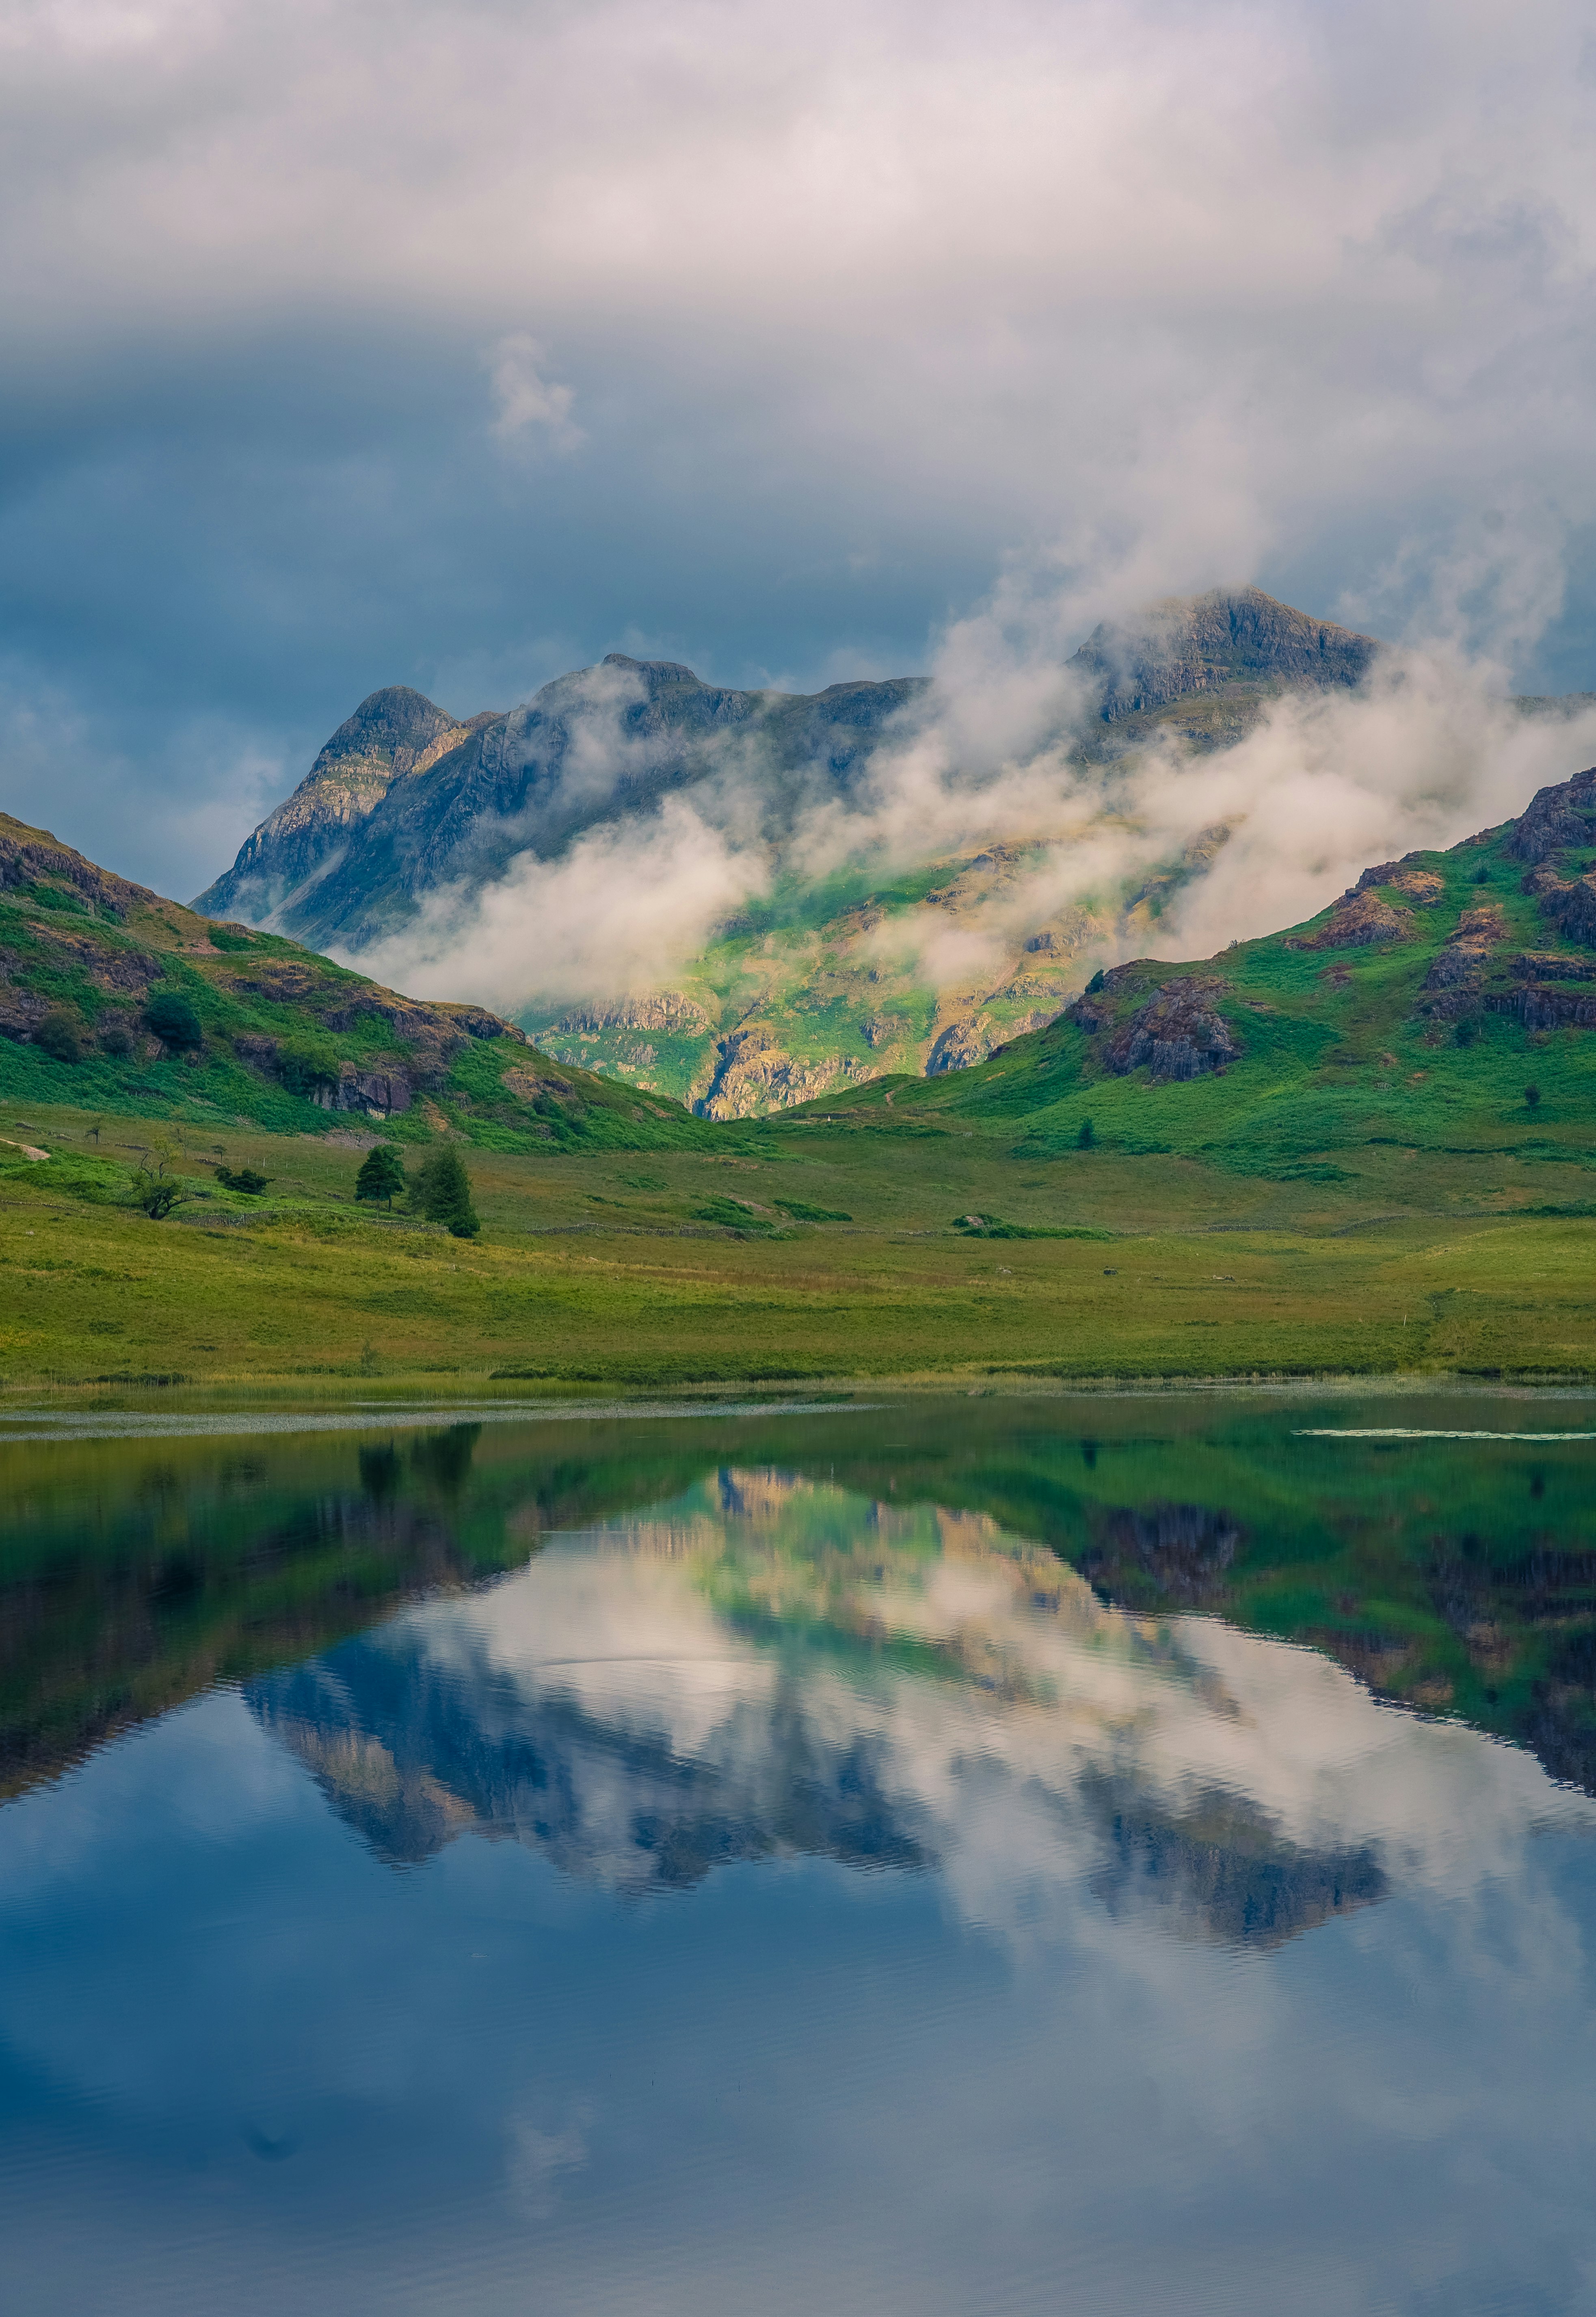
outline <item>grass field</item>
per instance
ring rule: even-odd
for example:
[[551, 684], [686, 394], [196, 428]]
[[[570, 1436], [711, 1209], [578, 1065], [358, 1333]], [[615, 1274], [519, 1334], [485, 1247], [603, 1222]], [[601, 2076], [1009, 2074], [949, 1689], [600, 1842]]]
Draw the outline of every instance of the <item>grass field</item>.
[[[485, 1233], [474, 1243], [352, 1203], [360, 1151], [319, 1136], [275, 1137], [244, 1128], [189, 1141], [174, 1161], [196, 1195], [162, 1223], [130, 1206], [131, 1168], [170, 1124], [94, 1123], [86, 1114], [34, 1105], [0, 1124], [0, 1371], [8, 1388], [163, 1376], [259, 1382], [271, 1376], [498, 1375], [635, 1386], [868, 1376], [958, 1380], [1411, 1373], [1580, 1376], [1596, 1373], [1596, 1232], [1579, 1214], [1521, 1212], [1548, 1203], [1512, 1182], [1511, 1153], [1369, 1148], [1333, 1183], [1250, 1177], [1176, 1156], [1075, 1150], [1048, 1161], [1015, 1158], [1012, 1128], [986, 1121], [932, 1136], [882, 1110], [870, 1131], [792, 1118], [737, 1131], [709, 1150], [602, 1154], [467, 1152]], [[258, 1201], [222, 1190], [210, 1172], [220, 1160], [272, 1178]], [[1006, 1237], [957, 1226], [967, 1214], [1039, 1235]]]

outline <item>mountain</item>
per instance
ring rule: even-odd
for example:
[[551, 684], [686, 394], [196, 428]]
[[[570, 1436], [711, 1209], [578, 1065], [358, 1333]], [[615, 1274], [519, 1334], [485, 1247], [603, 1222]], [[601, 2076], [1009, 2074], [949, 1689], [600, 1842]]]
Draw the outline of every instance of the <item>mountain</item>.
[[508, 715], [480, 714], [459, 725], [418, 694], [399, 688], [372, 694], [326, 746], [302, 786], [246, 841], [231, 870], [194, 903], [208, 915], [223, 905], [277, 922], [319, 945], [357, 951], [407, 918], [422, 896], [443, 883], [490, 881], [522, 850], [551, 857], [588, 827], [647, 811], [668, 793], [732, 777], [756, 793], [766, 825], [778, 834], [811, 799], [847, 789], [886, 723], [927, 689], [923, 679], [839, 684], [815, 696], [730, 690], [704, 684], [688, 667], [611, 654], [599, 666], [558, 678]]
[[611, 1080], [559, 1068], [532, 1047], [521, 1028], [477, 1006], [413, 1001], [281, 936], [208, 918], [100, 868], [49, 834], [0, 813], [0, 1077], [10, 1097], [182, 1119], [196, 1125], [253, 1122], [277, 1132], [325, 1132], [340, 1123], [410, 1140], [443, 1131], [489, 1146], [589, 1138], [637, 1142], [705, 1132], [673, 1106], [645, 1102]]
[[[1152, 929], [1165, 901], [1226, 840], [1218, 829], [1083, 907], [1026, 917], [1026, 890], [1048, 859], [1048, 832], [887, 868], [869, 856], [818, 874], [794, 832], [866, 798], [879, 754], [910, 745], [937, 702], [925, 678], [841, 684], [811, 696], [716, 688], [679, 665], [611, 655], [600, 666], [557, 679], [523, 708], [458, 724], [411, 691], [375, 693], [330, 742], [305, 783], [246, 842], [234, 865], [194, 905], [281, 927], [313, 945], [351, 955], [402, 929], [442, 887], [456, 907], [500, 877], [520, 854], [557, 860], [584, 831], [640, 825], [671, 793], [690, 796], [707, 821], [764, 853], [771, 884], [667, 984], [521, 1012], [521, 1022], [555, 1058], [682, 1100], [709, 1118], [756, 1115], [889, 1070], [959, 1069], [1057, 1013], [1086, 978], [1082, 958]], [[1136, 618], [1098, 627], [1072, 659], [1079, 710], [1058, 747], [1078, 764], [1113, 762], [1163, 733], [1198, 751], [1233, 745], [1283, 690], [1356, 685], [1379, 649], [1375, 642], [1244, 588], [1158, 603]], [[974, 962], [962, 979], [931, 980], [919, 958], [950, 937]]]

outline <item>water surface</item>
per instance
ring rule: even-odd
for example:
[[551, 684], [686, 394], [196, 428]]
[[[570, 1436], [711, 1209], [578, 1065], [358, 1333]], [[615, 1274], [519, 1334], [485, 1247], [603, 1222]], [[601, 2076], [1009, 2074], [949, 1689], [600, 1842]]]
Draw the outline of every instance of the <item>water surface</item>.
[[151, 1415], [138, 1430], [11, 1413], [0, 1448], [0, 2273], [16, 2311], [904, 2312], [1552, 2312], [1596, 2310], [1596, 2001], [1594, 1402], [1582, 1396], [1254, 1395], [620, 1414], [374, 1409], [351, 1431]]

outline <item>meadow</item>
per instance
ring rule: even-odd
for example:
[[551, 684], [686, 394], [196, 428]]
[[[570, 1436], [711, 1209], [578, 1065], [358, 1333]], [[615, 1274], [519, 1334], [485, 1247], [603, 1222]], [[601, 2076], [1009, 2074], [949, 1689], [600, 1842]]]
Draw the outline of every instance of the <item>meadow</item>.
[[[416, 1375], [637, 1388], [866, 1378], [922, 1382], [1391, 1373], [1578, 1377], [1596, 1371], [1592, 1224], [1579, 1213], [1533, 1212], [1551, 1203], [1509, 1150], [1422, 1153], [1383, 1143], [1345, 1155], [1333, 1182], [1242, 1174], [1177, 1154], [1074, 1149], [1017, 1158], [1012, 1125], [988, 1119], [935, 1133], [875, 1100], [853, 1125], [796, 1116], [721, 1133], [708, 1149], [601, 1153], [465, 1150], [484, 1230], [475, 1241], [353, 1202], [360, 1138], [185, 1130], [40, 1105], [0, 1113], [1, 1371], [8, 1391], [170, 1377], [198, 1382]], [[164, 1142], [192, 1195], [162, 1222], [133, 1204], [136, 1172]], [[217, 1165], [266, 1176], [267, 1191], [252, 1199], [216, 1181]]]

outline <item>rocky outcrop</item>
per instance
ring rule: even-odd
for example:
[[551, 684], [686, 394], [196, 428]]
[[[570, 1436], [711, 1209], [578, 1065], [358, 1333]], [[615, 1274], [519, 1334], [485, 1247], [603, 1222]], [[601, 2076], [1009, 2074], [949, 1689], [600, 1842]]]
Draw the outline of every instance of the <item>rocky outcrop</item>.
[[1242, 1046], [1215, 1002], [1227, 986], [1217, 975], [1185, 975], [1154, 989], [1128, 1017], [1114, 1026], [1122, 989], [1144, 983], [1151, 962], [1138, 961], [1097, 977], [1082, 997], [1065, 1010], [1065, 1015], [1092, 1035], [1110, 1028], [1100, 1056], [1103, 1067], [1117, 1076], [1145, 1067], [1156, 1081], [1186, 1081], [1223, 1069], [1241, 1055]]
[[1432, 959], [1422, 986], [1428, 998], [1420, 1009], [1435, 1020], [1456, 1020], [1474, 1010], [1484, 991], [1486, 973], [1507, 927], [1501, 908], [1494, 904], [1482, 904], [1465, 910], [1445, 945]]
[[1400, 861], [1380, 864], [1364, 870], [1348, 898], [1381, 887], [1390, 889], [1410, 906], [1426, 907], [1437, 905], [1444, 897], [1445, 881], [1439, 874], [1420, 865], [1423, 856], [1412, 853]]
[[949, 1024], [936, 1038], [925, 1062], [924, 1075], [929, 1078], [973, 1066], [987, 1059], [992, 1050], [994, 1033], [991, 1024], [977, 1016], [958, 1020]]
[[1559, 852], [1596, 844], [1596, 767], [1576, 774], [1569, 781], [1541, 789], [1518, 820], [1506, 847], [1512, 858], [1536, 865]]
[[850, 1062], [807, 1062], [790, 1056], [763, 1025], [748, 1025], [717, 1043], [717, 1067], [706, 1093], [692, 1105], [699, 1116], [719, 1120], [756, 1116], [771, 1108], [786, 1107], [817, 1097], [838, 1081], [869, 1078], [869, 1072]]
[[49, 832], [34, 828], [0, 812], [0, 891], [40, 885], [68, 890], [86, 905], [89, 914], [100, 912], [120, 924], [134, 908], [158, 905], [160, 898], [152, 891], [103, 870], [68, 846], [59, 844]]
[[1354, 890], [1334, 903], [1328, 921], [1315, 934], [1296, 938], [1289, 946], [1310, 951], [1341, 949], [1403, 941], [1412, 938], [1416, 930], [1413, 917], [1404, 909], [1394, 908], [1372, 890]]
[[557, 1033], [577, 1035], [613, 1029], [631, 1030], [660, 1035], [699, 1034], [709, 1028], [710, 1017], [701, 1006], [681, 991], [664, 990], [653, 995], [576, 1008], [561, 1017], [553, 1026]]
[[1573, 880], [1548, 878], [1543, 870], [1536, 881], [1542, 912], [1567, 939], [1596, 947], [1596, 870]]

